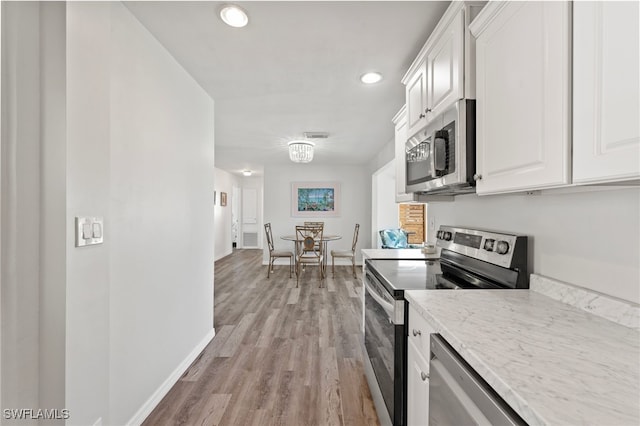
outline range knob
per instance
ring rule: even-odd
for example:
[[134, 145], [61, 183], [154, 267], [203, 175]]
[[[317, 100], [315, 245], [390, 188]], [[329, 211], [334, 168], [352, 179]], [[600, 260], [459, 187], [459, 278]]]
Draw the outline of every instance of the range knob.
[[450, 241], [452, 238], [452, 233], [447, 231], [446, 230], [443, 234], [443, 239], [446, 241]]
[[443, 233], [443, 232], [444, 231], [440, 230], [438, 231], [437, 232], [437, 239], [442, 239]]
[[509, 246], [508, 242], [504, 241], [499, 241], [497, 244], [495, 251], [499, 254], [504, 255], [502, 254], [506, 254], [509, 250]]
[[493, 239], [486, 239], [484, 245], [484, 250], [489, 251], [493, 251], [494, 249], [495, 244], [495, 240]]

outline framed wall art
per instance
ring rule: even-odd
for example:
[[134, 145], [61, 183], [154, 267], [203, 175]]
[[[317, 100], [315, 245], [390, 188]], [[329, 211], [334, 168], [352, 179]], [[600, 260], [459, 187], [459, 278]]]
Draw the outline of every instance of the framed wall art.
[[340, 184], [337, 182], [292, 182], [291, 207], [291, 217], [336, 217], [340, 216]]

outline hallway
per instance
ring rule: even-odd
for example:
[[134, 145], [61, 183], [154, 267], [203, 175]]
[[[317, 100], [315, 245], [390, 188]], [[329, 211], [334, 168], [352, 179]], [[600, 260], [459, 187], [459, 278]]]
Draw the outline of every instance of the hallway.
[[289, 280], [287, 266], [277, 265], [270, 279], [266, 279], [266, 266], [261, 265], [262, 250], [237, 250], [215, 263], [215, 308], [214, 312], [216, 336], [147, 419], [143, 425], [237, 425], [244, 424], [267, 425], [376, 425], [377, 419], [363, 370], [360, 323], [362, 317], [360, 280], [353, 280], [350, 267], [337, 267], [335, 280], [329, 272], [324, 288], [318, 288], [318, 271], [309, 267], [302, 275], [299, 289], [295, 287], [295, 275]]

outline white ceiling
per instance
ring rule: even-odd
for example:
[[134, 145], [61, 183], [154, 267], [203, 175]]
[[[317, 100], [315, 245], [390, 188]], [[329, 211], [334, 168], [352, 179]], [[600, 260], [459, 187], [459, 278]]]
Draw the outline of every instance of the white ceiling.
[[[394, 132], [391, 120], [404, 103], [404, 86], [399, 82], [450, 2], [416, 1], [376, 1], [360, 2], [332, 1], [238, 2], [249, 14], [249, 25], [244, 28], [230, 28], [218, 18], [217, 11], [224, 2], [126, 2], [127, 7], [211, 96], [215, 102], [215, 167], [238, 174], [246, 168], [261, 173], [265, 164], [288, 163], [287, 141], [302, 137], [305, 131], [324, 131], [330, 134], [329, 139], [317, 141], [313, 164], [362, 164], [370, 161], [386, 143], [392, 140]], [[369, 86], [361, 84], [358, 76], [373, 69], [385, 75], [382, 82]]]

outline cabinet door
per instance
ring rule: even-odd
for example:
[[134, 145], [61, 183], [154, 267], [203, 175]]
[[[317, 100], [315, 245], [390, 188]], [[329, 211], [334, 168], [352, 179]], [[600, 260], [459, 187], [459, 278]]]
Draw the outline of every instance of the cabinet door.
[[411, 426], [428, 425], [429, 400], [429, 392], [428, 363], [418, 350], [413, 342], [408, 342], [407, 361], [407, 424]]
[[396, 186], [396, 202], [408, 201], [412, 197], [406, 194], [406, 176], [405, 149], [407, 138], [407, 124], [406, 109], [404, 106], [394, 119], [395, 129], [395, 154], [396, 174], [395, 178]]
[[574, 182], [607, 182], [640, 177], [640, 68], [639, 2], [574, 2], [573, 7], [573, 170]]
[[407, 126], [407, 137], [411, 137], [426, 125], [425, 111], [427, 108], [426, 104], [427, 100], [427, 83], [426, 58], [416, 69], [415, 73], [411, 76], [407, 82], [406, 89]]
[[463, 97], [462, 91], [464, 87], [463, 78], [463, 65], [462, 57], [464, 49], [463, 39], [464, 29], [464, 11], [460, 10], [441, 34], [431, 49], [427, 52], [427, 103], [426, 110], [427, 120], [442, 112], [446, 108]]
[[477, 183], [477, 194], [519, 191], [546, 188], [563, 185], [569, 183], [570, 163], [569, 124], [570, 114], [570, 61], [569, 4], [565, 2], [497, 2], [477, 17], [471, 30], [476, 34], [477, 94], [477, 170], [481, 178]]

